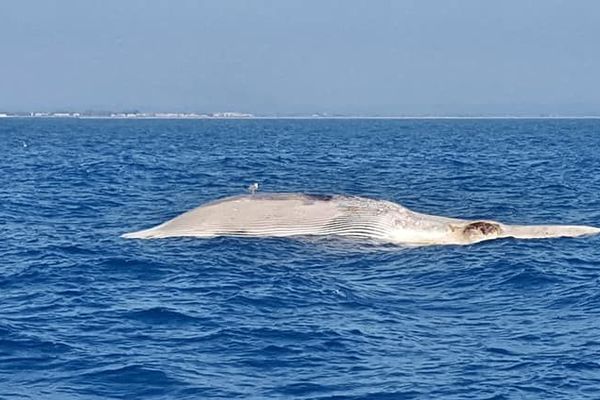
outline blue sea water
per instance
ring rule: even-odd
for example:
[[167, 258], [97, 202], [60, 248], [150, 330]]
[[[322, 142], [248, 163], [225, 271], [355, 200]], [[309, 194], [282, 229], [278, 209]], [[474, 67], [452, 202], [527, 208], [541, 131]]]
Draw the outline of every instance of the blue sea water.
[[137, 120], [51, 120], [1, 119], [0, 124], [0, 399], [200, 399], [209, 398], [238, 399], [600, 399], [600, 236], [532, 241], [505, 239], [466, 246], [396, 247], [331, 240], [221, 238], [208, 239], [123, 240], [119, 234], [152, 226], [204, 202], [243, 192], [251, 182], [261, 182], [264, 191], [356, 194], [395, 201], [420, 212], [467, 218], [491, 218], [510, 223], [559, 223], [600, 225], [600, 120]]

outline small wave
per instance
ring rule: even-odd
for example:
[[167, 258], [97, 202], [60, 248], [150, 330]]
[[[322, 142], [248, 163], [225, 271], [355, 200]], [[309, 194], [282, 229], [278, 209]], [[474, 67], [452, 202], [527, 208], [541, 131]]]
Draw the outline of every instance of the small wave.
[[319, 393], [325, 393], [336, 389], [329, 386], [315, 383], [307, 382], [300, 382], [286, 385], [276, 389], [276, 392], [286, 395], [293, 396], [300, 396], [313, 395]]
[[499, 355], [506, 356], [510, 356], [517, 357], [522, 355], [514, 351], [499, 347], [486, 347], [485, 349], [487, 352]]
[[32, 355], [40, 354], [41, 355], [49, 355], [53, 354], [57, 355], [71, 352], [74, 349], [66, 343], [17, 334], [11, 331], [6, 331], [0, 338], [0, 351], [6, 354], [22, 354], [24, 353]]
[[539, 287], [557, 284], [561, 282], [561, 279], [556, 276], [553, 276], [549, 274], [536, 271], [528, 271], [524, 270], [519, 272], [504, 280], [499, 283], [502, 285], [507, 285], [519, 288], [530, 288]]
[[103, 368], [75, 375], [68, 379], [70, 386], [78, 387], [77, 392], [82, 392], [104, 397], [133, 398], [164, 396], [168, 394], [175, 395], [181, 390], [189, 386], [186, 382], [175, 378], [169, 374], [162, 370], [140, 364], [131, 364], [123, 366]]
[[83, 374], [79, 377], [84, 377], [91, 380], [98, 380], [116, 383], [131, 384], [140, 383], [146, 385], [160, 386], [165, 385], [174, 385], [181, 382], [171, 377], [163, 371], [136, 364], [119, 367], [109, 368]]
[[150, 324], [179, 324], [202, 323], [206, 323], [206, 319], [197, 318], [186, 314], [185, 313], [172, 310], [162, 307], [154, 307], [152, 308], [126, 313], [125, 317], [135, 320]]

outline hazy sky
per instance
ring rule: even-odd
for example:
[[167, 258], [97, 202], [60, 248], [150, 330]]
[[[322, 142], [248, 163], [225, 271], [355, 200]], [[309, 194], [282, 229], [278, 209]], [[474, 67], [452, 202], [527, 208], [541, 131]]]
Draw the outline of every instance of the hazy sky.
[[379, 114], [435, 113], [439, 114], [530, 113], [600, 114], [600, 1], [556, 0], [507, 0], [497, 1], [463, 0], [366, 1], [288, 0], [140, 1], [126, 0], [0, 0], [0, 110], [121, 109], [192, 111], [244, 111], [258, 113], [300, 113], [319, 112]]

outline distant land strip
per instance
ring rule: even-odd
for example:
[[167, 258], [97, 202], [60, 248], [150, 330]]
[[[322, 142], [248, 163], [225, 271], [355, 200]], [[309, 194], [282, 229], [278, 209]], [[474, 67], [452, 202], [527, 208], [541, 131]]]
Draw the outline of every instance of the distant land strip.
[[59, 118], [82, 119], [600, 119], [600, 115], [541, 114], [521, 115], [500, 114], [480, 115], [430, 115], [426, 114], [404, 115], [352, 115], [321, 113], [305, 114], [272, 114], [258, 115], [242, 112], [223, 112], [205, 113], [183, 112], [140, 112], [136, 111], [128, 112], [56, 112], [34, 111], [32, 112], [0, 112], [0, 118]]

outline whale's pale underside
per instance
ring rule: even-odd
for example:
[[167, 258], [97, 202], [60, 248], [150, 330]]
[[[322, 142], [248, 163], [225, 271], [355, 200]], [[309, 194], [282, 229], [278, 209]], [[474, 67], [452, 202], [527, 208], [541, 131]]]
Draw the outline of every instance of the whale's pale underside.
[[588, 226], [564, 225], [510, 225], [491, 220], [465, 220], [418, 213], [392, 202], [361, 197], [336, 195], [330, 196], [287, 193], [261, 193], [226, 198], [200, 206], [152, 228], [125, 234], [124, 238], [145, 239], [175, 237], [196, 237], [207, 238], [223, 236], [272, 237], [315, 236], [341, 236], [368, 239], [389, 243], [419, 245], [446, 244], [468, 244], [493, 239], [509, 237], [523, 239], [565, 237], [573, 237], [600, 233], [600, 228]]

